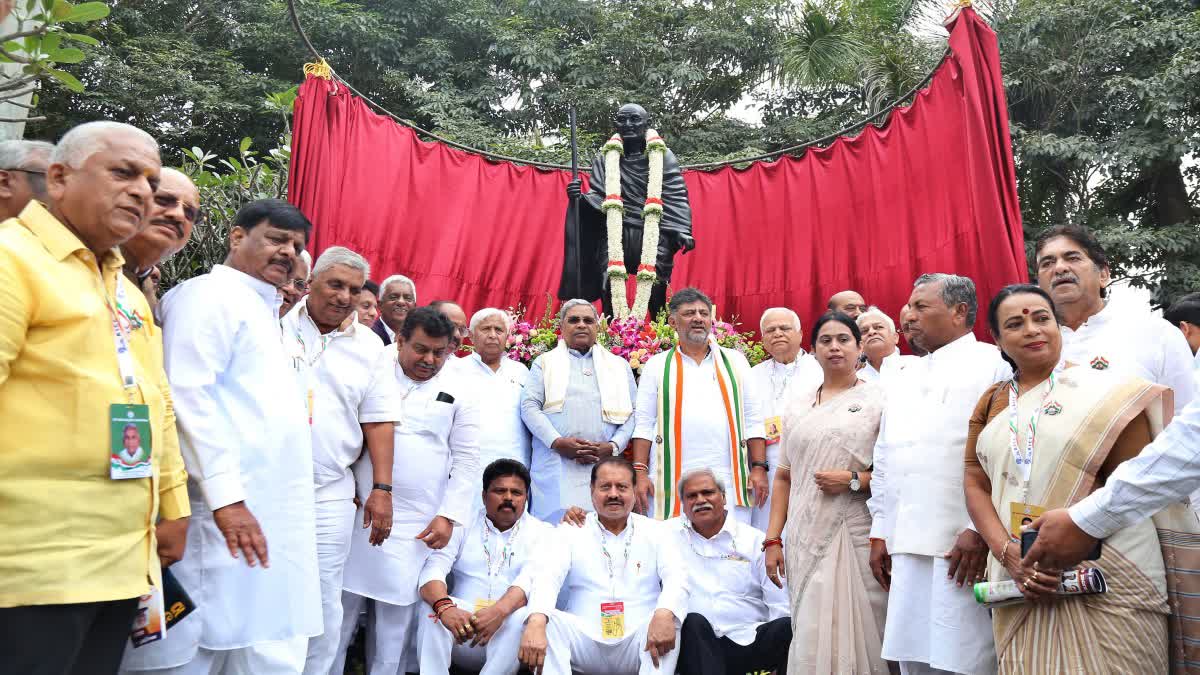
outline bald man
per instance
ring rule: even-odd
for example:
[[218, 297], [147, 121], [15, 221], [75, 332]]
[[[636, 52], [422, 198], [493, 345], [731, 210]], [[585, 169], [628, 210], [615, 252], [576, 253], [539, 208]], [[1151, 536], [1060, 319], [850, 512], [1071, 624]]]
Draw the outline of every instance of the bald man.
[[121, 245], [121, 251], [125, 261], [123, 272], [127, 279], [136, 284], [146, 297], [153, 312], [157, 306], [157, 278], [153, 273], [157, 265], [181, 250], [187, 243], [199, 213], [199, 191], [188, 176], [176, 169], [162, 168], [160, 183], [155, 193], [142, 229], [132, 238]]
[[847, 290], [834, 294], [828, 301], [827, 308], [831, 311], [843, 313], [856, 320], [861, 313], [866, 310], [867, 305], [863, 297], [858, 293], [852, 290]]

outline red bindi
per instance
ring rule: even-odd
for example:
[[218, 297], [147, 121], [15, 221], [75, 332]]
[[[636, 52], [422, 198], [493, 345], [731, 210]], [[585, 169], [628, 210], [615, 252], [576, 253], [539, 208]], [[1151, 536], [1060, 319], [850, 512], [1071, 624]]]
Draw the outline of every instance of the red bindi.
[[1023, 314], [1027, 315], [1030, 313], [1030, 309], [1028, 308], [1024, 308], [1022, 311]]

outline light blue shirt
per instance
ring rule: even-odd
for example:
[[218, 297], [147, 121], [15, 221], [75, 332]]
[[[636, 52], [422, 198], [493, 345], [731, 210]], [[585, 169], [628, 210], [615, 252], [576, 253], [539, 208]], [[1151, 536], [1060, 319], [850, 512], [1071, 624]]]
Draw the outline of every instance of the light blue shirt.
[[[615, 454], [623, 450], [629, 441], [636, 422], [633, 414], [621, 425], [609, 424], [603, 419], [600, 392], [592, 354], [568, 349], [570, 372], [564, 404], [560, 413], [544, 412], [545, 390], [541, 355], [532, 364], [520, 404], [522, 419], [532, 434], [532, 501], [529, 511], [546, 522], [557, 522], [551, 515], [570, 506], [578, 506], [592, 511], [589, 486], [591, 466], [566, 459], [550, 447], [554, 441], [563, 436], [571, 436], [594, 442], [612, 442], [616, 447]], [[625, 367], [631, 402], [636, 400], [637, 386], [630, 366]]]

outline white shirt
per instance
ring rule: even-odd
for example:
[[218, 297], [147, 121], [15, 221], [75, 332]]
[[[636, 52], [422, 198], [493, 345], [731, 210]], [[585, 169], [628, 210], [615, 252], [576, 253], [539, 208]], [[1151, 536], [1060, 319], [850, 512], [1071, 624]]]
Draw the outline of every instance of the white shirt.
[[940, 557], [952, 547], [958, 534], [971, 525], [963, 495], [963, 455], [970, 417], [984, 391], [994, 383], [1012, 378], [1012, 371], [995, 346], [975, 341], [974, 334], [968, 333], [897, 373], [887, 368], [888, 394], [875, 451], [869, 507], [873, 519], [870, 537], [885, 539], [890, 554], [905, 553]]
[[536, 518], [527, 512], [507, 531], [501, 532], [497, 530], [481, 508], [469, 526], [456, 528], [448, 546], [431, 553], [425, 563], [419, 578], [418, 588], [432, 581], [447, 583], [451, 594], [471, 604], [481, 600], [498, 600], [512, 585], [521, 588], [527, 598], [532, 591], [534, 574], [543, 551], [544, 538], [554, 531], [554, 527]]
[[[390, 537], [380, 546], [371, 546], [369, 540], [370, 529], [355, 527], [344, 575], [344, 589], [352, 593], [395, 605], [407, 605], [416, 601], [418, 576], [431, 551], [425, 543], [415, 538], [435, 516], [442, 516], [461, 526], [471, 518], [474, 493], [482, 491], [478, 454], [480, 433], [478, 408], [474, 399], [458, 379], [444, 368], [427, 382], [415, 382], [407, 377], [398, 363], [393, 363], [392, 370], [401, 404], [401, 421], [396, 425], [393, 473], [393, 528]], [[369, 455], [365, 453], [353, 467], [360, 496], [369, 494], [374, 479]], [[356, 519], [361, 522], [361, 509]]]
[[627, 526], [618, 536], [602, 528], [594, 512], [588, 514], [582, 528], [568, 523], [560, 524], [546, 541], [544, 560], [529, 603], [530, 613], [550, 614], [562, 590], [565, 612], [573, 617], [577, 628], [596, 641], [614, 643], [620, 640], [602, 638], [600, 611], [603, 603], [624, 602], [624, 630], [627, 636], [649, 621], [656, 609], [669, 609], [681, 625], [688, 611], [687, 571], [682, 562], [676, 541], [665, 523], [631, 513]]
[[1075, 364], [1137, 377], [1172, 388], [1174, 395], [1174, 412], [1178, 415], [1195, 394], [1195, 379], [1192, 370], [1194, 362], [1189, 345], [1180, 330], [1162, 318], [1153, 316], [1148, 310], [1126, 301], [1113, 300], [1075, 330], [1062, 326], [1062, 360]]
[[389, 344], [395, 344], [397, 336], [397, 334], [386, 322], [380, 321], [380, 322], [389, 338]]
[[[278, 293], [274, 286], [229, 267], [218, 265], [209, 273], [185, 282], [165, 295], [160, 305], [164, 326], [165, 364], [174, 397], [182, 453], [187, 466], [192, 510], [186, 556], [171, 568], [198, 606], [197, 617], [180, 623], [161, 644], [170, 649], [198, 630], [199, 645], [212, 650], [233, 649], [264, 642], [317, 635], [323, 631], [316, 553], [311, 443], [305, 406], [295, 372], [281, 342]], [[243, 500], [260, 525], [270, 548], [270, 567], [246, 565], [241, 556], [233, 560], [213, 519], [212, 510]]]
[[1093, 537], [1105, 538], [1122, 529], [1152, 516], [1171, 504], [1182, 501], [1200, 488], [1200, 397], [1190, 402], [1153, 442], [1144, 448], [1139, 455], [1120, 464], [1108, 478], [1105, 485], [1069, 509], [1070, 516], [1078, 526]]
[[392, 374], [395, 352], [385, 348], [375, 333], [357, 322], [354, 314], [343, 328], [323, 335], [307, 313], [307, 295], [281, 321], [285, 344], [291, 348], [293, 361], [301, 377], [301, 389], [306, 397], [311, 396], [311, 425], [313, 456], [313, 478], [316, 501], [349, 500], [355, 497], [354, 478], [349, 468], [363, 452], [362, 424], [398, 421], [399, 403]]
[[[703, 360], [698, 363], [681, 351], [683, 387], [681, 473], [698, 468], [708, 468], [724, 478], [728, 486], [732, 473], [728, 419], [716, 372], [716, 355], [711, 347]], [[639, 383], [635, 410], [636, 424], [633, 437], [654, 442], [660, 432], [656, 429], [659, 391], [668, 352], [663, 352], [653, 356], [645, 365]], [[750, 367], [744, 356], [735, 350], [724, 350], [743, 383], [742, 399], [743, 405], [744, 439], [765, 438], [764, 424], [759, 393], [752, 377]], [[656, 449], [651, 450], [651, 467], [656, 459]]]
[[479, 467], [484, 468], [496, 459], [507, 458], [519, 461], [528, 468], [530, 464], [531, 440], [530, 434], [521, 418], [520, 401], [529, 371], [527, 367], [506, 357], [501, 357], [499, 369], [495, 371], [485, 364], [476, 352], [445, 366], [454, 368], [454, 372], [468, 388], [479, 404], [480, 426], [487, 432], [481, 436]]
[[754, 642], [758, 626], [765, 622], [790, 615], [789, 598], [786, 590], [777, 587], [766, 577], [765, 556], [761, 548], [765, 535], [755, 528], [739, 522], [727, 513], [722, 529], [710, 540], [695, 532], [686, 518], [673, 518], [665, 523], [675, 528], [676, 546], [681, 551], [688, 571], [689, 588], [697, 590], [689, 596], [689, 611], [703, 615], [711, 624], [717, 637], [726, 637], [740, 645], [747, 646]]
[[893, 368], [902, 368], [911, 363], [917, 361], [918, 357], [910, 355], [904, 355], [897, 349], [882, 360], [880, 370], [875, 369], [869, 360], [857, 372], [859, 379], [868, 382], [878, 381], [882, 377], [882, 373], [888, 371]]

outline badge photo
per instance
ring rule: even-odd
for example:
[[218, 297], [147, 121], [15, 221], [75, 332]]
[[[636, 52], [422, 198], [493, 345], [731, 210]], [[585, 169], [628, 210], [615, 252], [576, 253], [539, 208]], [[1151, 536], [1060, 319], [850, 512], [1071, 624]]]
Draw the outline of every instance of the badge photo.
[[149, 417], [149, 406], [142, 404], [113, 404], [110, 408], [110, 479], [129, 479], [150, 477], [152, 473], [152, 436]]

